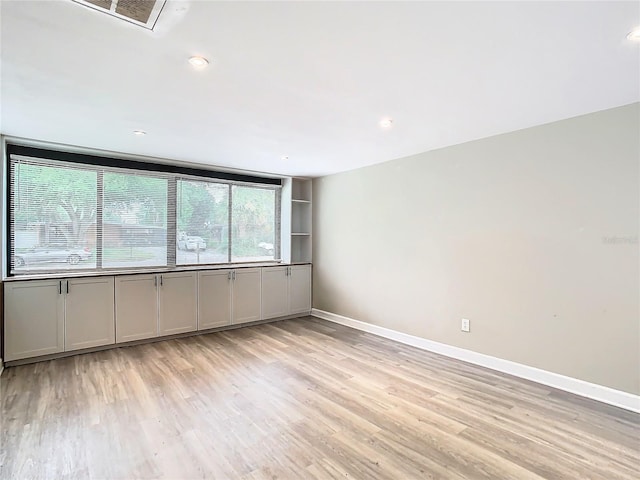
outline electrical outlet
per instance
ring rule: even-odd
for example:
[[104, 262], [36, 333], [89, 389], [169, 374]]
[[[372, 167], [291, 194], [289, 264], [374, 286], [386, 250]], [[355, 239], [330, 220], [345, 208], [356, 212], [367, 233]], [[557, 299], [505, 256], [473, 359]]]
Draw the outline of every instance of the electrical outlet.
[[463, 318], [461, 321], [461, 330], [464, 332], [470, 332], [470, 320], [468, 319]]

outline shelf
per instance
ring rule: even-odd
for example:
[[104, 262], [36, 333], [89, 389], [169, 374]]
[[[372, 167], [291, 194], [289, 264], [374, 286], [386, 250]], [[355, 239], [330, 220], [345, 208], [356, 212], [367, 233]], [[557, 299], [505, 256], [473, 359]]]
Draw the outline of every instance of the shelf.
[[292, 202], [291, 221], [291, 233], [310, 233], [312, 229], [311, 203], [303, 202]]
[[310, 234], [306, 234], [298, 235], [293, 234], [291, 237], [292, 242], [291, 247], [292, 250], [291, 255], [291, 262], [311, 262], [312, 258], [311, 252], [312, 248], [312, 243]]
[[283, 258], [291, 262], [299, 262], [306, 263], [312, 261], [312, 196], [312, 179], [297, 178], [293, 177], [287, 185], [287, 196], [283, 198], [285, 202], [282, 207], [287, 210], [288, 215], [283, 224]]
[[294, 178], [292, 185], [292, 199], [300, 200], [311, 201], [312, 183], [311, 179], [302, 179]]

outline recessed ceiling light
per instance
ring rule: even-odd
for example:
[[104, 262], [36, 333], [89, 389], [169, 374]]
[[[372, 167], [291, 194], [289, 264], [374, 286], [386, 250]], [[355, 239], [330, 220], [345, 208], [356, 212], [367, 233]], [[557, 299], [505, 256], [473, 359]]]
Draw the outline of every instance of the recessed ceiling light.
[[385, 119], [380, 120], [379, 125], [383, 128], [391, 128], [393, 124], [393, 120], [389, 118], [385, 118]]
[[135, 130], [134, 129], [133, 134], [137, 136], [142, 136], [146, 135], [146, 131], [142, 130]]
[[640, 26], [635, 28], [630, 32], [628, 33], [627, 38], [628, 39], [632, 41], [635, 41], [640, 42]]
[[205, 68], [209, 63], [209, 62], [206, 58], [199, 56], [193, 56], [188, 59], [188, 60], [191, 65], [195, 68], [200, 69]]

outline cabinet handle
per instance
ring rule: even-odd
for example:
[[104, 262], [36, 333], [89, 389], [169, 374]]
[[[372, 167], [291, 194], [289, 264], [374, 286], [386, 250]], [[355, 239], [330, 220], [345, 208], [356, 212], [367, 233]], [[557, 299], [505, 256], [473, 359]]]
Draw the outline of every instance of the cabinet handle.
[[59, 294], [62, 294], [62, 281], [59, 281], [59, 285], [58, 288], [59, 286], [58, 290]]
[[154, 275], [154, 287], [157, 287], [157, 275]]
[[232, 273], [230, 270], [228, 273], [228, 280], [230, 281], [232, 278]]
[[160, 285], [163, 286], [163, 275], [160, 275]]
[[66, 294], [69, 294], [69, 282], [67, 279], [66, 284]]
[[235, 282], [236, 276], [236, 272], [234, 269], [233, 274], [233, 279]]

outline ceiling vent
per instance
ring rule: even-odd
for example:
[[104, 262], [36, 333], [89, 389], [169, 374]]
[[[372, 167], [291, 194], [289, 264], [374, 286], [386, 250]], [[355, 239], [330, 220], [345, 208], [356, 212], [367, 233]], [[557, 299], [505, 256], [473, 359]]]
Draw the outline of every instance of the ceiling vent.
[[72, 0], [75, 2], [101, 12], [106, 13], [122, 20], [153, 30], [155, 24], [166, 1], [167, 0]]

